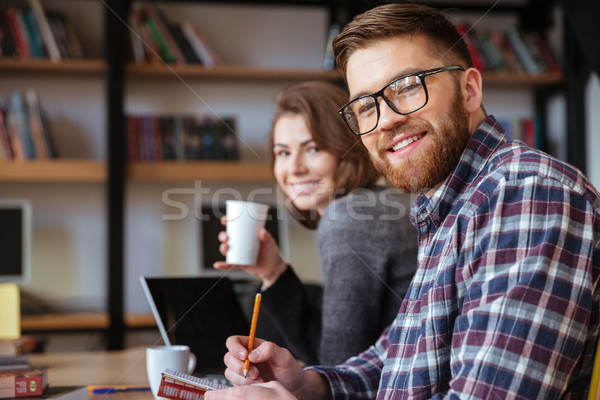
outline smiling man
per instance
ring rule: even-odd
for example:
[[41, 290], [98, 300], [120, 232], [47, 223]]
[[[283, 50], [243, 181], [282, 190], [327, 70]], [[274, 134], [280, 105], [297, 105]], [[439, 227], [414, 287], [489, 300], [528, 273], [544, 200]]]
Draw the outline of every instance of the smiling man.
[[333, 42], [337, 64], [349, 85], [350, 101], [339, 110], [351, 130], [360, 135], [375, 165], [395, 187], [418, 194], [411, 210], [411, 220], [418, 229], [419, 252], [418, 269], [395, 321], [368, 350], [338, 366], [300, 370], [286, 350], [264, 341], [248, 356], [253, 365], [248, 380], [241, 379], [246, 337], [229, 338], [226, 360], [228, 378], [241, 387], [207, 394], [207, 399], [367, 399], [458, 399], [542, 399], [556, 398], [585, 399], [588, 393], [600, 322], [600, 199], [597, 191], [577, 169], [521, 143], [507, 141], [503, 129], [482, 107], [482, 74], [473, 68], [469, 52], [453, 25], [435, 9], [415, 4], [391, 4], [375, 8], [355, 18]]

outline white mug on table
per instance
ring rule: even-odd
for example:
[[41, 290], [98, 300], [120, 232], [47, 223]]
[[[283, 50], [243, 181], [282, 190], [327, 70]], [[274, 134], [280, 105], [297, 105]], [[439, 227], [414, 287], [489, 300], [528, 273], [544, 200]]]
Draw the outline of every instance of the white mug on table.
[[156, 395], [158, 390], [162, 376], [161, 374], [167, 369], [169, 369], [188, 374], [193, 372], [197, 361], [195, 355], [191, 352], [189, 347], [184, 345], [173, 345], [169, 346], [160, 346], [150, 347], [146, 349], [146, 362], [148, 378], [152, 393], [157, 400], [165, 399]]

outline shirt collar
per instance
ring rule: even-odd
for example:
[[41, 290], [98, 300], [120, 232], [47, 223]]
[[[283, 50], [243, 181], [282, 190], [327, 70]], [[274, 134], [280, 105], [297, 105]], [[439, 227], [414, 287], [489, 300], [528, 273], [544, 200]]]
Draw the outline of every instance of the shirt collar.
[[484, 169], [492, 155], [500, 145], [506, 143], [505, 131], [491, 114], [486, 119], [471, 136], [457, 164], [439, 188], [438, 188], [429, 199], [425, 194], [420, 194], [411, 208], [410, 218], [413, 224], [420, 230], [425, 225], [432, 223], [436, 228], [441, 223], [461, 195]]

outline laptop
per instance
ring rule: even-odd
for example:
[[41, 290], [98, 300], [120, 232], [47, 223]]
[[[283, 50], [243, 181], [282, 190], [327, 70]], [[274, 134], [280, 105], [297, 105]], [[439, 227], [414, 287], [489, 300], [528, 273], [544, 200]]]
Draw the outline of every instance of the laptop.
[[197, 364], [193, 375], [202, 376], [222, 376], [225, 367], [223, 357], [227, 351], [225, 341], [230, 335], [247, 335], [249, 331], [249, 321], [239, 302], [231, 280], [224, 277], [148, 277], [140, 276], [141, 283], [165, 344], [187, 345], [196, 356]]

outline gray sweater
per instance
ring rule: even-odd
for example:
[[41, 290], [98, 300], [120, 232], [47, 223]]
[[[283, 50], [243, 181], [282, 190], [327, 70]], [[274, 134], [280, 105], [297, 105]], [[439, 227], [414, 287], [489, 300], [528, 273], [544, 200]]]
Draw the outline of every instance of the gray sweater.
[[417, 239], [416, 230], [409, 221], [410, 196], [389, 188], [379, 188], [375, 190], [360, 189], [332, 202], [321, 217], [317, 231], [317, 238], [323, 272], [323, 290], [322, 303], [314, 296], [307, 295], [307, 290], [289, 267], [276, 283], [263, 292], [261, 311], [264, 315], [260, 324], [277, 333], [277, 342], [291, 351], [294, 356], [308, 365], [321, 364], [330, 365], [340, 363], [364, 350], [374, 342], [395, 317], [415, 271], [417, 260]]

